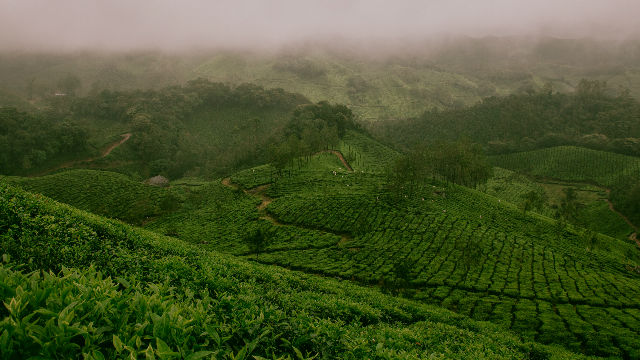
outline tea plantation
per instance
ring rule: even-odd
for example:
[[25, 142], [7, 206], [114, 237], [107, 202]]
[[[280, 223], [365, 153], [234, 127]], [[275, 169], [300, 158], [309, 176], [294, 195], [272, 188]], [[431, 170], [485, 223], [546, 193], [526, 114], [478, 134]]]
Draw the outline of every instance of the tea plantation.
[[1, 297], [4, 304], [0, 326], [0, 353], [6, 360], [40, 357], [103, 359], [108, 358], [256, 358], [302, 359], [307, 358], [399, 358], [493, 358], [516, 359], [539, 358], [572, 359], [580, 356], [559, 348], [522, 341], [508, 331], [435, 307], [382, 294], [377, 290], [358, 286], [351, 283], [252, 263], [189, 245], [183, 242], [102, 218], [2, 184], [0, 188], [0, 224], [4, 264], [0, 268]]

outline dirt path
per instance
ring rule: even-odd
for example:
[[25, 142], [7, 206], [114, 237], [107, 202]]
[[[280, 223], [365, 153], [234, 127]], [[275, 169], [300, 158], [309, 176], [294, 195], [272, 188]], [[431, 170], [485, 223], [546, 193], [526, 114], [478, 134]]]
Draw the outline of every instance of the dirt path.
[[615, 209], [612, 203], [608, 198], [610, 194], [610, 189], [606, 189], [607, 197], [605, 200], [608, 204], [610, 210], [615, 213], [623, 219], [634, 231], [631, 235], [630, 233], [629, 239], [636, 242], [637, 245], [640, 249], [640, 239], [637, 238], [638, 227], [635, 226], [626, 216], [619, 212]]
[[[274, 200], [265, 194], [265, 193], [271, 184], [262, 185], [251, 189], [243, 189], [237, 184], [232, 183], [230, 177], [226, 178], [222, 179], [222, 184], [235, 190], [242, 190], [244, 193], [261, 199], [261, 203], [257, 207], [259, 214], [259, 219], [267, 220], [275, 226], [294, 226], [307, 229], [305, 227], [289, 224], [282, 223], [266, 211], [266, 207]], [[352, 240], [351, 236], [344, 234], [333, 234], [340, 236], [340, 240], [336, 245], [341, 246]], [[327, 232], [326, 230], [314, 229], [320, 231]]]
[[116, 148], [121, 145], [125, 142], [131, 137], [131, 133], [121, 134], [122, 138], [116, 142], [110, 145], [102, 152], [100, 156], [94, 157], [78, 160], [69, 161], [61, 164], [55, 167], [39, 173], [33, 175], [29, 175], [29, 177], [35, 177], [42, 176], [57, 170], [71, 167], [77, 164], [95, 161], [95, 160], [103, 158], [107, 156]]
[[[106, 149], [104, 151], [100, 157], [97, 157], [99, 158], [103, 158], [109, 155], [114, 149], [122, 144], [127, 141], [131, 137], [131, 133], [121, 134], [122, 139], [119, 141], [111, 145]], [[94, 158], [90, 159], [85, 161], [92, 161], [97, 159], [97, 158]]]
[[353, 172], [353, 169], [344, 157], [342, 153], [338, 150], [326, 150], [318, 152], [318, 154], [323, 153], [331, 153], [335, 155], [336, 155], [346, 168], [348, 171]]

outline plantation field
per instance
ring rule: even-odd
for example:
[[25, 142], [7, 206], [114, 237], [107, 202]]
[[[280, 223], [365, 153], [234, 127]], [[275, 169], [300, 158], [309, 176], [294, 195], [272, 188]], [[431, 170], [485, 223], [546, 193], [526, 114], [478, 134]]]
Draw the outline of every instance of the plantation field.
[[579, 182], [589, 182], [608, 187], [615, 183], [621, 176], [640, 176], [640, 158], [613, 153], [570, 146], [561, 146], [525, 152], [492, 156], [492, 163], [497, 166], [533, 176]]
[[10, 177], [0, 178], [2, 182], [18, 186], [28, 191], [41, 194], [84, 210], [133, 223], [139, 223], [149, 218], [156, 216], [173, 207], [179, 206], [179, 194], [172, 191], [144, 184], [140, 182], [132, 181], [128, 176], [111, 172], [90, 170], [71, 170], [41, 177], [28, 178]]
[[[625, 268], [627, 262], [638, 264], [639, 255], [634, 245], [601, 235], [591, 243], [579, 230], [557, 229], [550, 219], [525, 216], [516, 208], [500, 204], [498, 200], [463, 188], [446, 188], [446, 198], [428, 194], [407, 212], [387, 206], [371, 194], [343, 192], [331, 195], [321, 192], [312, 192], [314, 187], [304, 188], [303, 182], [291, 184], [302, 189], [298, 192], [268, 192], [277, 197], [266, 209], [281, 222], [311, 228], [353, 235], [353, 240], [329, 248], [274, 252], [263, 255], [260, 261], [370, 284], [400, 286], [408, 296], [464, 313], [478, 319], [491, 321], [517, 331], [527, 339], [563, 345], [575, 351], [608, 356], [636, 357], [640, 354], [636, 340], [640, 316], [637, 298], [640, 294], [640, 277]], [[397, 268], [401, 264], [407, 267], [408, 273], [404, 274]], [[551, 310], [560, 306], [563, 312]]]
[[[560, 227], [550, 217], [550, 207], [539, 214], [522, 212], [517, 203], [505, 199], [541, 187], [549, 193], [560, 192], [501, 169], [482, 191], [436, 182], [409, 197], [393, 200], [385, 188], [384, 165], [398, 154], [358, 133], [348, 133], [339, 148], [354, 170], [350, 172], [334, 153], [321, 153], [311, 157], [296, 159], [280, 172], [268, 164], [239, 172], [226, 179], [209, 182], [198, 179], [175, 180], [168, 191], [177, 196], [180, 206], [160, 214], [143, 225], [158, 234], [173, 236], [185, 241], [184, 247], [243, 256], [250, 260], [309, 273], [309, 280], [317, 275], [345, 280], [395, 294], [418, 306], [437, 305], [473, 319], [490, 321], [505, 331], [512, 330], [525, 341], [557, 345], [576, 353], [623, 358], [637, 358], [640, 354], [637, 338], [640, 334], [640, 275], [634, 269], [640, 262], [640, 254], [634, 244], [602, 234], [592, 235], [577, 226]], [[259, 254], [251, 249], [247, 238], [259, 230], [266, 237], [266, 244]], [[592, 201], [599, 198], [598, 189], [585, 186], [579, 190], [579, 199]], [[172, 263], [178, 278], [189, 269]], [[593, 219], [599, 218], [602, 209], [594, 208]], [[614, 225], [607, 233], [613, 234], [621, 230]], [[599, 230], [606, 227], [606, 219], [600, 219]]]
[[506, 169], [495, 167], [493, 177], [478, 189], [485, 193], [518, 206], [522, 207], [525, 195], [532, 191], [546, 195], [546, 200], [542, 208], [531, 210], [550, 218], [554, 218], [564, 196], [565, 189], [571, 188], [575, 191], [578, 207], [575, 221], [582, 226], [597, 232], [621, 239], [627, 239], [634, 230], [617, 214], [611, 211], [606, 200], [608, 196], [606, 189], [583, 183], [575, 183], [567, 182], [534, 180], [522, 174]]
[[[385, 199], [384, 180], [379, 173], [362, 170], [352, 162], [354, 172], [347, 171], [333, 154], [322, 154], [293, 167], [281, 177], [273, 177], [274, 169], [264, 166], [244, 171], [231, 177], [230, 182], [248, 189], [265, 184], [259, 191], [242, 192], [220, 184], [207, 185], [228, 196], [239, 197], [233, 210], [208, 205], [194, 212], [196, 219], [186, 210], [171, 222], [179, 229], [179, 237], [192, 241], [204, 238], [209, 248], [239, 254], [249, 254], [242, 235], [258, 228], [267, 229], [268, 246], [256, 259], [260, 262], [381, 287], [425, 303], [436, 304], [480, 320], [488, 320], [515, 331], [527, 340], [562, 345], [573, 351], [595, 355], [634, 358], [640, 353], [637, 342], [640, 308], [636, 299], [640, 294], [640, 276], [628, 270], [628, 265], [639, 264], [640, 255], [633, 244], [600, 234], [592, 241], [581, 228], [559, 228], [550, 217], [530, 213], [525, 216], [517, 206], [474, 190], [438, 183], [417, 198], [407, 200], [399, 207], [390, 205]], [[149, 228], [162, 228], [166, 219], [160, 219]], [[265, 197], [269, 200], [264, 210], [257, 209]], [[235, 229], [232, 235], [222, 234], [225, 228]], [[221, 230], [211, 230], [217, 220]], [[203, 198], [223, 198], [219, 195]]]
[[562, 349], [519, 340], [516, 336], [491, 324], [474, 321], [440, 308], [382, 294], [376, 290], [333, 279], [319, 277], [252, 263], [119, 223], [60, 204], [43, 197], [0, 184], [0, 227], [4, 234], [0, 243], [4, 264], [0, 266], [1, 298], [6, 305], [0, 325], [0, 352], [3, 358], [49, 357], [84, 358], [154, 357], [215, 358], [367, 358], [412, 359], [435, 357], [471, 359], [483, 358], [526, 359], [532, 358], [573, 359], [582, 357]]

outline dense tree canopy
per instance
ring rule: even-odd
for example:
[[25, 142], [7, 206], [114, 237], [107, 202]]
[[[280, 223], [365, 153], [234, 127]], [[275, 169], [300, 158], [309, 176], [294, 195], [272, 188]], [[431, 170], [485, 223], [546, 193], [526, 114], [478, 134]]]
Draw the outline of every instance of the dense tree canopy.
[[573, 94], [553, 93], [549, 85], [539, 92], [532, 92], [504, 97], [490, 97], [469, 108], [441, 111], [436, 109], [426, 112], [419, 118], [410, 120], [375, 123], [371, 125], [372, 132], [399, 147], [408, 148], [427, 139], [433, 142], [439, 139], [453, 140], [466, 136], [486, 147], [490, 153], [502, 153], [529, 150], [559, 145], [576, 145], [634, 155], [640, 155], [640, 103], [631, 97], [627, 90], [611, 91], [604, 82], [582, 80]]
[[483, 152], [482, 148], [466, 139], [454, 142], [439, 142], [432, 145], [420, 145], [398, 159], [388, 171], [387, 180], [387, 186], [392, 192], [398, 195], [411, 195], [422, 188], [426, 181], [435, 179], [467, 186], [474, 186], [486, 182], [492, 175], [492, 168]]
[[0, 107], [0, 174], [7, 174], [31, 169], [39, 166], [54, 158], [87, 150], [86, 149], [86, 131], [75, 122], [66, 118], [53, 118], [45, 114], [30, 114], [18, 111], [14, 108], [6, 108]]
[[[98, 147], [126, 131], [133, 134], [120, 153], [121, 159], [138, 164], [134, 170], [141, 176], [165, 175], [175, 179], [188, 172], [211, 175], [220, 175], [239, 168], [268, 162], [268, 148], [270, 143], [279, 139], [297, 106], [309, 103], [304, 97], [277, 89], [266, 90], [256, 85], [245, 84], [234, 87], [201, 79], [188, 82], [185, 86], [175, 86], [157, 90], [119, 92], [106, 90], [83, 97], [58, 96], [50, 98], [46, 110], [31, 114], [22, 113], [12, 108], [2, 108], [0, 114], [0, 174], [25, 174], [33, 169], [57, 165], [55, 160], [64, 157], [76, 159], [86, 158], [101, 151]], [[332, 129], [344, 129], [345, 123], [343, 116], [353, 116], [349, 112], [336, 118], [327, 118], [333, 125], [318, 133], [325, 138], [332, 138]], [[87, 146], [88, 138], [93, 138], [97, 145], [92, 148]], [[312, 146], [316, 145], [317, 139], [314, 134]], [[326, 116], [320, 112], [314, 118]]]

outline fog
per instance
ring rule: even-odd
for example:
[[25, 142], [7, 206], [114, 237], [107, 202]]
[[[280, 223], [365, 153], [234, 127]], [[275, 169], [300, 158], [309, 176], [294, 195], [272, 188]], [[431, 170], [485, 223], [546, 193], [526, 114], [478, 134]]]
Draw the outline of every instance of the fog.
[[596, 37], [603, 39], [625, 39], [640, 34], [640, 23], [636, 18], [640, 11], [640, 0], [398, 0], [394, 1], [368, 0], [349, 1], [345, 0], [304, 1], [300, 0], [214, 0], [171, 1], [167, 0], [0, 0], [0, 50], [54, 50], [61, 51], [85, 49], [115, 50], [156, 49], [174, 51], [225, 47], [271, 49], [315, 39], [340, 39], [352, 41], [374, 40], [391, 42], [404, 39], [458, 35], [479, 37], [491, 35], [504, 36], [541, 35], [569, 38]]

